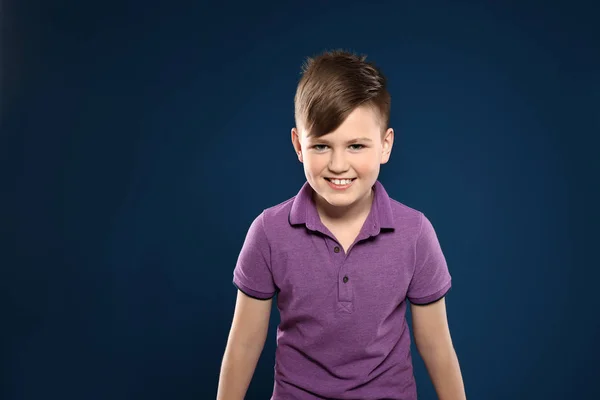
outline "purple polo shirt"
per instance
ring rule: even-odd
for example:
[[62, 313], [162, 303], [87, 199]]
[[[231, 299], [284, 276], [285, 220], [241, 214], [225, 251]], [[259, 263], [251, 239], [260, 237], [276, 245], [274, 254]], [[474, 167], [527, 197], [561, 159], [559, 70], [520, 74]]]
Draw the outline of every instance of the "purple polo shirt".
[[424, 214], [390, 198], [378, 180], [373, 187], [375, 196], [370, 213], [355, 242], [346, 253], [320, 220], [312, 195], [312, 188], [306, 182], [296, 196], [276, 206], [264, 210], [251, 224], [234, 270], [233, 284], [247, 295], [260, 299], [268, 299], [276, 295], [281, 322], [278, 327], [273, 400], [346, 399], [377, 400], [386, 399], [417, 400], [410, 348], [410, 336], [405, 314], [408, 300], [414, 304], [427, 304], [442, 298], [451, 287], [451, 277], [433, 226]]

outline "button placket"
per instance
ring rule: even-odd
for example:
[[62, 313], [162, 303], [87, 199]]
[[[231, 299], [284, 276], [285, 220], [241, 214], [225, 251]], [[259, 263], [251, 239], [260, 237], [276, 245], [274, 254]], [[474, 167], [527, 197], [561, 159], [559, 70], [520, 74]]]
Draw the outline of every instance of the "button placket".
[[341, 262], [338, 275], [339, 299], [340, 302], [352, 302], [352, 288], [350, 278], [345, 264], [347, 260], [346, 256], [342, 262]]
[[352, 294], [350, 278], [345, 266], [347, 258], [347, 254], [345, 254], [340, 245], [332, 238], [328, 238], [327, 240], [330, 253], [332, 255], [331, 259], [337, 271], [338, 283], [338, 302], [348, 303], [347, 304], [349, 308], [352, 300]]

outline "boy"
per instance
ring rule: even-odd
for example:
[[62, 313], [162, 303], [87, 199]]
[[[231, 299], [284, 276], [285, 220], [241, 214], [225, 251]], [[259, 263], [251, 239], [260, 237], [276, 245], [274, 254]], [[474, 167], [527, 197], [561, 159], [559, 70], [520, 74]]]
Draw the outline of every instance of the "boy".
[[410, 337], [405, 317], [407, 298], [410, 302], [415, 340], [440, 400], [465, 399], [462, 377], [448, 328], [444, 298], [451, 285], [451, 278], [433, 227], [422, 213], [389, 198], [378, 178], [380, 166], [389, 160], [394, 138], [394, 130], [388, 127], [391, 102], [382, 73], [364, 57], [341, 51], [332, 51], [307, 60], [295, 97], [296, 127], [291, 130], [292, 142], [298, 158], [303, 165], [307, 181], [296, 196], [276, 206], [264, 210], [251, 224], [234, 270], [233, 284], [238, 288], [234, 317], [223, 360], [217, 396], [218, 400], [235, 400], [244, 398], [266, 339], [272, 300], [276, 293], [281, 320], [278, 329], [273, 400], [303, 399], [386, 399], [413, 400], [417, 398], [410, 351]]

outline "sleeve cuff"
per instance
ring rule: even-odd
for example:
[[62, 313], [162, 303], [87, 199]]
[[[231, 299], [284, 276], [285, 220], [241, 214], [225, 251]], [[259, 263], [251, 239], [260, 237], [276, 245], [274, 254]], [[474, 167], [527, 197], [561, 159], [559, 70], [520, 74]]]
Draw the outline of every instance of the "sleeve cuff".
[[246, 295], [252, 298], [260, 300], [267, 300], [271, 299], [275, 296], [276, 292], [274, 293], [266, 293], [253, 290], [244, 285], [239, 282], [236, 282], [234, 279], [233, 284], [235, 287]]
[[411, 304], [418, 305], [426, 305], [434, 303], [442, 299], [449, 291], [452, 285], [450, 281], [436, 292], [430, 295], [423, 297], [416, 298], [410, 297], [408, 298]]

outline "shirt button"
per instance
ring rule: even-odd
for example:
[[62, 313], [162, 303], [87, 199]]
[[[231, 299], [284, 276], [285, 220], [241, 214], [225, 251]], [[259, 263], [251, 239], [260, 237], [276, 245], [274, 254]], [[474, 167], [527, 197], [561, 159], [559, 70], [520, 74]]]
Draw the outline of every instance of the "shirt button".
[[343, 277], [343, 282], [346, 283], [348, 282], [349, 278], [346, 276]]
[[339, 253], [340, 251], [340, 249], [337, 245], [335, 248], [334, 246], [334, 251], [335, 253]]

